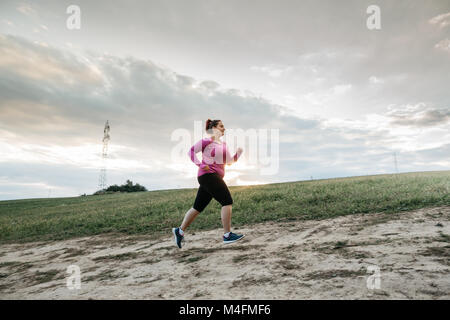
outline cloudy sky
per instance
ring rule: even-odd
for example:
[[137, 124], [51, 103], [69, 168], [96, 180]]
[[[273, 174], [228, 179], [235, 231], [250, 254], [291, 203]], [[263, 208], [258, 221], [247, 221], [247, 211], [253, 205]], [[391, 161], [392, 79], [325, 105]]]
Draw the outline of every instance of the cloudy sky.
[[[240, 162], [227, 168], [226, 181], [231, 185], [239, 185], [387, 173], [450, 169], [450, 2], [446, 0], [414, 1], [347, 0], [343, 1], [205, 0], [99, 1], [17, 1], [1, 0], [0, 5], [0, 200], [24, 198], [74, 196], [98, 190], [104, 124], [107, 119], [111, 124], [107, 179], [108, 184], [121, 184], [130, 179], [146, 186], [149, 190], [192, 187], [197, 187], [196, 168], [189, 159], [174, 161], [171, 154], [177, 143], [170, 138], [175, 130], [182, 128], [190, 132], [194, 143], [194, 122], [209, 119], [222, 119], [227, 129], [279, 129], [279, 169], [275, 175], [261, 175], [261, 163], [249, 163], [245, 150]], [[81, 10], [80, 29], [69, 29], [66, 24], [71, 15], [66, 8], [76, 4]], [[373, 14], [366, 11], [371, 4], [380, 7], [380, 29], [370, 30], [366, 22]]]

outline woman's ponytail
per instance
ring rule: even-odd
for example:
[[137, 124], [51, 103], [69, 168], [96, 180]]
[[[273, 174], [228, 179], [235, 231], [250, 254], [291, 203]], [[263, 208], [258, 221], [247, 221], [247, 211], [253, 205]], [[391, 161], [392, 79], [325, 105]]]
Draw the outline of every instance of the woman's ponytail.
[[214, 127], [216, 127], [221, 120], [214, 120], [208, 119], [206, 122], [206, 131], [210, 130]]
[[210, 128], [210, 125], [212, 121], [211, 119], [207, 119], [206, 124], [206, 130], [207, 132]]

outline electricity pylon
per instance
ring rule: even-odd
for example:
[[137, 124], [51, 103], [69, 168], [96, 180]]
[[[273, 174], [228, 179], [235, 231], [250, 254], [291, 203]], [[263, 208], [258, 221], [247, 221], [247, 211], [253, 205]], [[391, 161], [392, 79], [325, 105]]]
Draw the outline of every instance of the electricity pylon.
[[103, 143], [101, 169], [99, 178], [99, 182], [98, 186], [100, 190], [102, 190], [106, 189], [106, 164], [108, 147], [108, 143], [110, 139], [109, 133], [110, 129], [110, 128], [109, 124], [108, 119], [105, 124], [104, 131]]

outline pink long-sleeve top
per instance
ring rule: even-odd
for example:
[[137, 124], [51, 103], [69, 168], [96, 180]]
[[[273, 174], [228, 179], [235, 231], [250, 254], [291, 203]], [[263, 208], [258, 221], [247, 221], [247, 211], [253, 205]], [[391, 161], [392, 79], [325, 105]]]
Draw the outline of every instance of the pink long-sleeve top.
[[[205, 138], [200, 140], [192, 146], [188, 153], [191, 159], [199, 168], [197, 177], [207, 173], [217, 173], [223, 178], [225, 174], [225, 164], [230, 164], [237, 161], [241, 154], [242, 153], [237, 153], [233, 156], [231, 156], [228, 150], [225, 142], [219, 143], [215, 141], [211, 138]], [[202, 162], [199, 161], [196, 155], [197, 152], [202, 152]], [[208, 165], [210, 170], [204, 169]]]

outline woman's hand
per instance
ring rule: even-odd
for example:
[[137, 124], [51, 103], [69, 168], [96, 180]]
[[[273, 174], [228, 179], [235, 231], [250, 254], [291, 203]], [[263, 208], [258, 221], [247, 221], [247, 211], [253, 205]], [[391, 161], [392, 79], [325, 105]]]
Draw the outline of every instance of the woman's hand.
[[206, 167], [202, 168], [207, 171], [210, 171], [210, 167], [207, 165], [204, 166]]
[[234, 158], [232, 162], [227, 163], [227, 165], [230, 165], [236, 162], [237, 161], [237, 157], [238, 159], [241, 155], [243, 151], [243, 149], [239, 147], [239, 149], [238, 147], [235, 155], [233, 158]]

